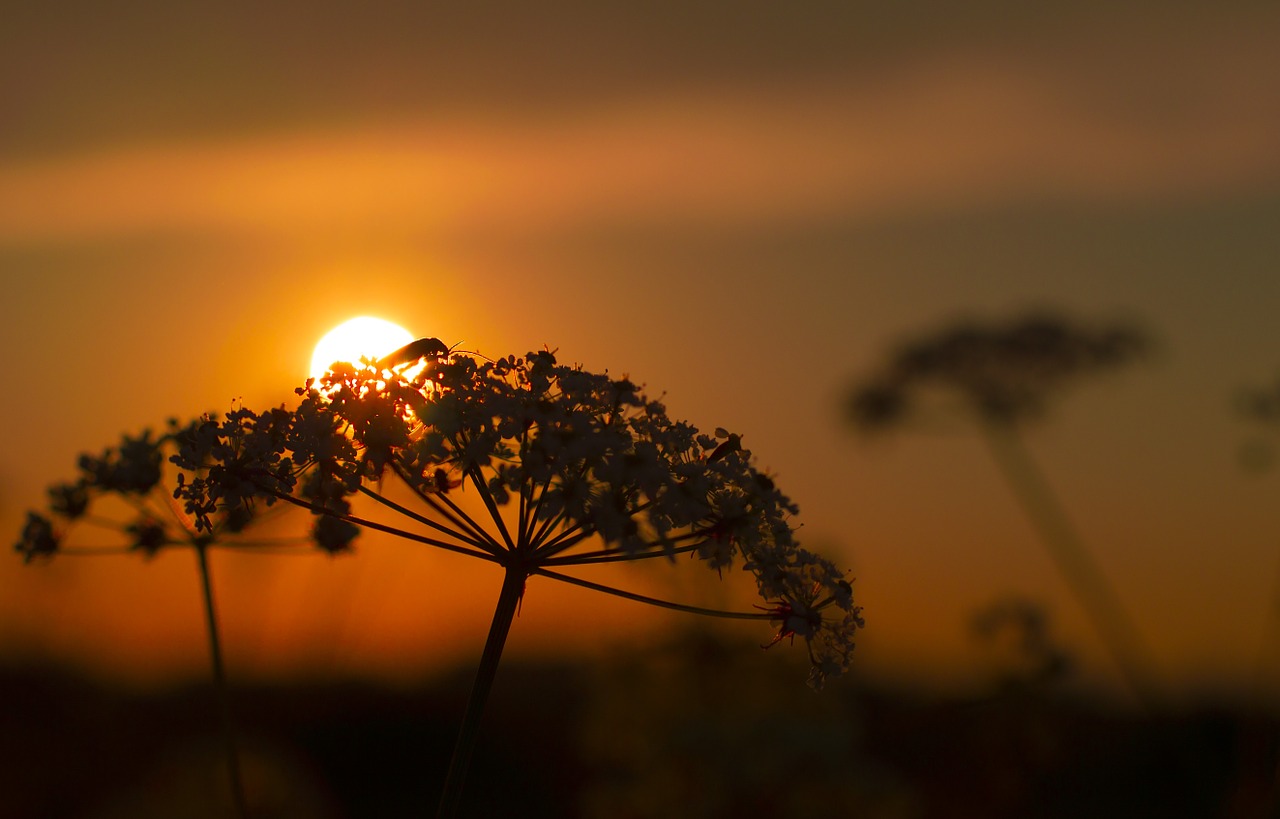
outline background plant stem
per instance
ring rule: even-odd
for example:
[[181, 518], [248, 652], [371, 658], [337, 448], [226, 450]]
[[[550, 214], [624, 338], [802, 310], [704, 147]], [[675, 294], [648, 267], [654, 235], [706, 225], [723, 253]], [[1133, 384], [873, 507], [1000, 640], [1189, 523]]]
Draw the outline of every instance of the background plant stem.
[[233, 801], [240, 819], [248, 819], [249, 815], [240, 768], [240, 762], [230, 698], [223, 661], [219, 635], [218, 623], [207, 556], [207, 546], [196, 543], [195, 549], [201, 579], [212, 670], [220, 710], [226, 757]]
[[481, 717], [494, 680], [508, 633], [524, 590], [526, 575], [522, 569], [508, 565], [491, 625], [452, 756], [437, 814], [437, 819], [452, 819], [456, 814], [468, 766], [476, 743]]
[[1160, 704], [1142, 643], [1117, 594], [1085, 547], [1065, 510], [1023, 443], [1015, 428], [1007, 424], [983, 423], [982, 427], [989, 450], [1014, 494], [1038, 532], [1058, 570], [1088, 616], [1133, 693], [1145, 707], [1153, 708]]

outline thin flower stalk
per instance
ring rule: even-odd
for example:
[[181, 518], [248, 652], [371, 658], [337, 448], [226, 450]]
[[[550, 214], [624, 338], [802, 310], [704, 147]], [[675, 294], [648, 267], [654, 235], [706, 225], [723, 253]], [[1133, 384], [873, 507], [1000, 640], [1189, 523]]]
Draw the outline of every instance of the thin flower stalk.
[[208, 546], [198, 543], [194, 549], [196, 555], [200, 579], [212, 673], [218, 698], [231, 792], [237, 815], [248, 818], [249, 812], [242, 775], [237, 735], [221, 645], [220, 632], [208, 560]]
[[1035, 527], [1057, 569], [1075, 595], [1082, 609], [1090, 615], [1094, 626], [1126, 683], [1143, 703], [1153, 706], [1159, 699], [1158, 687], [1150, 674], [1143, 642], [1118, 594], [1084, 544], [1063, 505], [1016, 432], [1006, 427], [983, 424], [982, 428], [989, 450], [1015, 497]]

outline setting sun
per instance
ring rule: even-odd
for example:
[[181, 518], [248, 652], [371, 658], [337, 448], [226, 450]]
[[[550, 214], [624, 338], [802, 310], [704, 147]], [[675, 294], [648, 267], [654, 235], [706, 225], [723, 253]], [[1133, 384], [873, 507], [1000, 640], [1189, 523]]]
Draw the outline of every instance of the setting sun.
[[363, 316], [348, 320], [327, 333], [316, 345], [310, 364], [309, 375], [318, 380], [336, 362], [358, 362], [361, 357], [380, 357], [412, 341], [414, 337], [408, 330], [392, 322], [374, 317]]

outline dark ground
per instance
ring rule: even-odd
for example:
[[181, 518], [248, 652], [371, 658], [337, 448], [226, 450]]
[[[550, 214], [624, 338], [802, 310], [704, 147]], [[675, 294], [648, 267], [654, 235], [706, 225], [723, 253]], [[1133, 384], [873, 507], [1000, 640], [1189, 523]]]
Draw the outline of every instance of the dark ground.
[[[919, 817], [934, 819], [1021, 817], [1173, 817], [1257, 819], [1280, 817], [1276, 780], [1279, 719], [1237, 707], [1216, 704], [1147, 717], [1039, 684], [1008, 684], [981, 696], [923, 698], [853, 680], [813, 694], [777, 656], [693, 634], [662, 650], [621, 655], [589, 665], [509, 664], [501, 670], [464, 798], [464, 814], [476, 817], [767, 817]], [[222, 745], [213, 693], [207, 683], [146, 695], [117, 690], [59, 671], [11, 667], [0, 672], [0, 818], [65, 819], [232, 816], [222, 775]], [[431, 816], [472, 673], [468, 669], [408, 691], [340, 681], [237, 686], [234, 695], [255, 819]]]

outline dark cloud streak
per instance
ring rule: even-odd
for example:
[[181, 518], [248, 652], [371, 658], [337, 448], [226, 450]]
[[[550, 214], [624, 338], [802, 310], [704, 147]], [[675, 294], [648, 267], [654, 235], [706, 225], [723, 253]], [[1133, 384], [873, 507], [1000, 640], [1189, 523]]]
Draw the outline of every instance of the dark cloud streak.
[[[768, 2], [635, 4], [565, 0], [554, 7], [507, 1], [460, 5], [381, 2], [362, 5], [357, 16], [320, 4], [173, 4], [135, 0], [119, 3], [27, 4], [8, 10], [0, 38], [0, 106], [6, 113], [0, 152], [13, 157], [74, 151], [89, 145], [236, 135], [399, 116], [556, 119], [581, 111], [693, 89], [735, 95], [764, 88], [837, 89], [850, 80], [864, 82], [946, 51], [990, 56], [1055, 53], [1071, 64], [1087, 60], [1098, 42], [1201, 36], [1208, 29], [1235, 33], [1277, 29], [1280, 18], [1273, 3], [1128, 2], [1122, 12], [1103, 2], [1035, 6], [1004, 0], [958, 6], [945, 3], [813, 3], [802, 9]], [[1141, 67], [1119, 65], [1120, 80]]]

